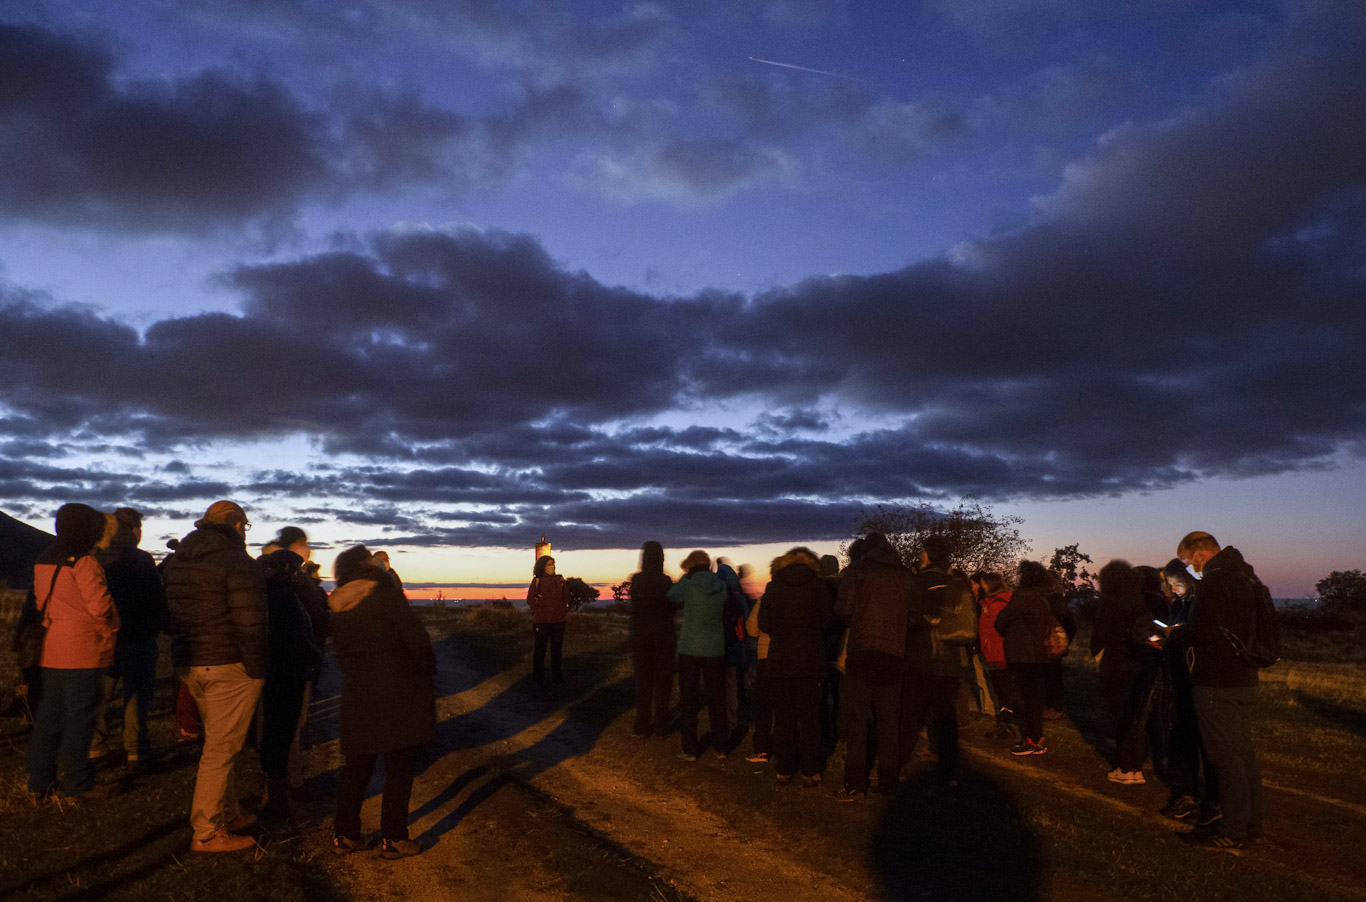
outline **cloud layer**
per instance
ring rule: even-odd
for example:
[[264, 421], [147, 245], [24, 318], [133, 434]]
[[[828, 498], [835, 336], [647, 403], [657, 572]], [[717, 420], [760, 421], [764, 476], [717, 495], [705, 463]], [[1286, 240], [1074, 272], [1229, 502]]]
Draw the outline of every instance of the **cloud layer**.
[[[8, 452], [0, 469], [0, 502], [130, 501], [168, 511], [237, 492], [408, 545], [522, 545], [528, 531], [549, 531], [576, 547], [625, 547], [651, 535], [671, 545], [779, 541], [844, 535], [860, 508], [881, 499], [1082, 497], [1163, 487], [1202, 477], [1288, 472], [1360, 452], [1366, 429], [1366, 87], [1366, 27], [1360, 14], [1336, 17], [1330, 34], [1312, 17], [1290, 27], [1271, 51], [1174, 115], [1116, 126], [1069, 165], [1055, 192], [1037, 198], [1028, 224], [884, 275], [819, 277], [754, 295], [711, 290], [674, 298], [614, 287], [557, 262], [534, 236], [482, 229], [391, 229], [342, 250], [223, 270], [217, 281], [241, 298], [238, 312], [165, 317], [144, 328], [10, 286], [0, 289], [0, 400]], [[413, 102], [368, 104], [366, 116], [320, 118], [278, 86], [212, 74], [149, 86], [114, 80], [108, 58], [39, 29], [0, 29], [0, 135], [21, 167], [0, 178], [0, 205], [13, 215], [148, 224], [251, 219], [343, 185], [427, 178], [474, 129], [487, 147], [496, 129]], [[743, 144], [717, 133], [692, 146], [665, 136], [629, 157], [581, 157], [579, 177], [611, 176], [637, 193], [702, 200], [783, 170], [762, 148], [781, 147], [803, 102], [893, 163], [906, 161], [970, 129], [973, 113], [933, 99], [891, 106], [839, 81], [801, 99], [745, 79], [712, 85], [713, 97], [746, 124]], [[207, 447], [304, 435], [329, 463], [308, 474], [258, 469], [246, 485], [225, 485], [197, 464]], [[127, 467], [85, 468], [67, 459], [95, 448], [127, 458]], [[149, 472], [137, 465], [141, 452], [182, 461], [178, 469]], [[339, 127], [349, 135], [342, 155], [325, 152]], [[633, 47], [628, 28], [605, 61]], [[572, 93], [545, 107], [576, 108]]]

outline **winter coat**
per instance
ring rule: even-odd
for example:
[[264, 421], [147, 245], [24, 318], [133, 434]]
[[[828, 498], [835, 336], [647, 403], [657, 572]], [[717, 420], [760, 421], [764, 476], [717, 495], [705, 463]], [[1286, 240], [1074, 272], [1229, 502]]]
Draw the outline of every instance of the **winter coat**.
[[938, 676], [958, 676], [968, 663], [968, 649], [961, 645], [952, 645], [940, 641], [933, 628], [927, 628], [928, 621], [938, 621], [942, 614], [941, 607], [952, 602], [954, 596], [961, 592], [972, 595], [968, 579], [957, 571], [951, 573], [939, 567], [930, 566], [914, 574], [919, 590], [919, 615], [908, 624], [906, 663], [908, 669]]
[[74, 564], [64, 565], [41, 563], [34, 566], [34, 591], [38, 608], [48, 628], [43, 647], [41, 667], [55, 669], [88, 669], [109, 667], [113, 664], [117, 632], [120, 627], [118, 612], [108, 592], [103, 568], [94, 556], [87, 554], [76, 559]]
[[771, 642], [770, 636], [759, 627], [759, 613], [762, 607], [763, 600], [762, 595], [752, 607], [746, 621], [746, 632], [748, 637], [757, 638], [757, 660], [766, 660]]
[[566, 621], [570, 603], [565, 578], [558, 574], [546, 574], [532, 579], [527, 596], [527, 603], [532, 612], [534, 623], [558, 623]]
[[303, 598], [322, 591], [302, 570], [303, 557], [287, 549], [280, 549], [259, 559], [267, 589], [269, 633], [270, 637], [270, 674], [301, 677], [305, 680], [315, 678], [323, 656], [319, 641], [315, 635]]
[[746, 649], [741, 634], [751, 608], [751, 600], [743, 593], [738, 575], [734, 569], [727, 564], [718, 562], [715, 572], [726, 586], [728, 595], [726, 605], [723, 611], [723, 632], [727, 665], [742, 667], [746, 665]]
[[167, 617], [166, 597], [160, 574], [152, 555], [132, 545], [121, 545], [97, 554], [104, 567], [108, 590], [118, 611], [121, 624], [116, 642], [120, 647], [154, 641], [162, 631]]
[[835, 618], [832, 599], [818, 569], [801, 557], [781, 565], [765, 589], [757, 626], [770, 637], [765, 668], [767, 678], [824, 678], [828, 667], [823, 633]]
[[723, 612], [728, 593], [726, 585], [715, 573], [707, 570], [699, 570], [682, 577], [668, 590], [667, 597], [673, 603], [683, 607], [683, 620], [677, 648], [677, 654], [702, 657], [722, 657], [725, 650], [724, 641]]
[[333, 640], [342, 675], [340, 738], [342, 755], [380, 754], [415, 746], [430, 740], [435, 736], [435, 657], [428, 633], [402, 592], [376, 567], [362, 577], [343, 584], [328, 596]]
[[886, 680], [899, 679], [904, 662], [908, 629], [929, 628], [918, 614], [920, 607], [919, 587], [911, 571], [902, 565], [894, 550], [888, 545], [873, 549], [846, 569], [839, 587], [836, 608], [839, 617], [850, 629], [845, 673], [856, 678], [880, 683]]
[[980, 604], [981, 610], [979, 617], [979, 646], [983, 657], [993, 669], [1003, 669], [1007, 662], [1002, 636], [996, 629], [997, 616], [1007, 605], [1011, 599], [1012, 594], [1008, 589], [985, 597]]
[[245, 540], [227, 525], [206, 524], [185, 537], [172, 555], [163, 564], [162, 573], [166, 588], [173, 663], [177, 668], [242, 663], [248, 676], [258, 680], [267, 674], [269, 656], [268, 617], [264, 581], [259, 565], [247, 554]]
[[630, 635], [633, 648], [666, 648], [672, 651], [676, 641], [676, 629], [674, 621], [675, 607], [669, 600], [667, 594], [674, 581], [662, 572], [638, 572], [630, 578]]
[[1222, 688], [1245, 688], [1259, 685], [1257, 669], [1242, 662], [1225, 634], [1225, 629], [1240, 637], [1246, 637], [1257, 600], [1257, 576], [1236, 548], [1228, 545], [1206, 563], [1185, 623], [1176, 627], [1169, 636], [1169, 644], [1192, 649], [1190, 672], [1193, 685]]
[[1055, 621], [1049, 606], [1048, 598], [1042, 589], [1021, 587], [1014, 590], [1009, 601], [996, 617], [995, 628], [1003, 638], [1003, 645], [1006, 659], [1009, 664], [1031, 664], [1048, 663], [1050, 659], [1046, 650], [1046, 644]]
[[1123, 658], [1138, 664], [1156, 654], [1146, 644], [1147, 637], [1153, 634], [1155, 627], [1148, 613], [1142, 591], [1136, 585], [1121, 592], [1101, 592], [1090, 644], [1092, 657], [1105, 653], [1102, 661]]

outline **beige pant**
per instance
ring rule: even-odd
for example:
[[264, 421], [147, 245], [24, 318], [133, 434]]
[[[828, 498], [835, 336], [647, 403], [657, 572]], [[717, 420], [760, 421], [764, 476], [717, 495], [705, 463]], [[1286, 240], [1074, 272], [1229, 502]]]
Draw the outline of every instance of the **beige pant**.
[[239, 813], [235, 776], [236, 763], [249, 727], [264, 681], [248, 677], [242, 663], [177, 668], [177, 674], [195, 700], [204, 725], [204, 744], [197, 774], [190, 818], [195, 840], [208, 840], [227, 826]]

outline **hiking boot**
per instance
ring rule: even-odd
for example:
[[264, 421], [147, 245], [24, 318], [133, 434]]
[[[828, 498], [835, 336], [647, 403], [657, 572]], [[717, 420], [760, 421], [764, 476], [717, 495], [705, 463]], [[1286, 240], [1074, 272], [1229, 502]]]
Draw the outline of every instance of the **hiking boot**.
[[727, 752], [720, 750], [714, 751], [714, 756], [716, 760], [723, 761], [727, 760], [728, 756]]
[[1047, 751], [1042, 739], [1037, 742], [1027, 739], [1012, 747], [1010, 751], [1012, 755], [1019, 756], [1038, 755], [1043, 754]]
[[803, 775], [801, 779], [803, 787], [818, 787], [822, 782], [822, 775], [818, 773], [819, 774], [807, 775]]
[[790, 784], [792, 780], [792, 775], [775, 774], [775, 779], [778, 784], [784, 786]]
[[1188, 795], [1183, 795], [1169, 801], [1167, 805], [1162, 808], [1160, 812], [1164, 817], [1180, 820], [1190, 817], [1198, 812], [1199, 805], [1194, 798]]
[[697, 755], [691, 754], [687, 752], [680, 752], [676, 757], [680, 760], [688, 762], [693, 762], [697, 761]]
[[1142, 771], [1125, 771], [1119, 768], [1115, 768], [1107, 774], [1107, 778], [1110, 782], [1128, 785], [1138, 785], [1146, 782]]
[[1197, 815], [1194, 827], [1191, 833], [1198, 836], [1208, 836], [1217, 834], [1223, 817], [1222, 811], [1217, 810], [1210, 812], [1202, 812]]
[[769, 760], [769, 755], [765, 752], [756, 752], [746, 757], [745, 761], [753, 763], [767, 763]]
[[395, 840], [383, 839], [378, 850], [378, 854], [385, 859], [393, 860], [419, 855], [423, 850], [422, 845], [418, 841], [409, 839]]
[[337, 855], [345, 855], [370, 849], [370, 844], [364, 837], [357, 837], [338, 835], [334, 837], [332, 848]]
[[241, 851], [256, 846], [256, 842], [252, 837], [237, 835], [227, 831], [220, 831], [207, 840], [192, 840], [190, 848], [192, 852], [226, 852]]

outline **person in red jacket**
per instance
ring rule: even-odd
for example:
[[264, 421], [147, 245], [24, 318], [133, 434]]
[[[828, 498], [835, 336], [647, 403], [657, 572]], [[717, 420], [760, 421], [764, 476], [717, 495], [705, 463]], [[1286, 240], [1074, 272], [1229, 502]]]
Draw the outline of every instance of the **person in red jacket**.
[[1019, 580], [1008, 604], [997, 615], [995, 628], [1003, 638], [1004, 651], [1023, 709], [1025, 721], [1025, 739], [1010, 750], [1016, 756], [1044, 754], [1046, 750], [1043, 734], [1043, 725], [1049, 662], [1047, 642], [1055, 621], [1050, 608], [1047, 595], [1052, 585], [1051, 576], [1041, 563], [1022, 559], [1018, 568]]
[[996, 725], [989, 734], [989, 738], [1004, 739], [1008, 737], [1014, 741], [1019, 734], [1015, 722], [1021, 707], [1009, 674], [1003, 638], [996, 628], [997, 617], [1010, 601], [1012, 594], [999, 573], [983, 572], [976, 575], [985, 595], [980, 602], [979, 629], [979, 647], [986, 666], [986, 673], [997, 708]]
[[562, 652], [569, 602], [569, 596], [564, 578], [555, 572], [555, 559], [544, 554], [536, 562], [528, 592], [527, 601], [533, 615], [535, 644], [533, 659], [533, 681], [541, 682], [544, 678], [546, 646], [550, 649], [552, 682], [563, 685]]
[[34, 568], [34, 596], [47, 631], [41, 660], [43, 691], [28, 749], [28, 792], [33, 801], [41, 801], [56, 791], [59, 751], [64, 775], [61, 790], [69, 798], [89, 798], [95, 791], [95, 769], [87, 755], [103, 696], [103, 674], [114, 662], [116, 637], [121, 621], [107, 588], [104, 569], [92, 553], [105, 532], [105, 515], [83, 504], [65, 504], [56, 514], [56, 541], [39, 556]]

